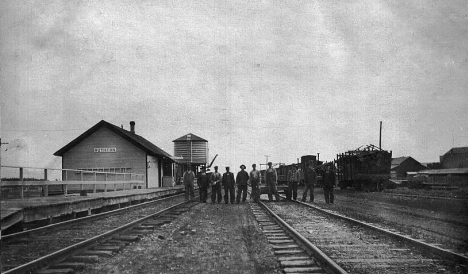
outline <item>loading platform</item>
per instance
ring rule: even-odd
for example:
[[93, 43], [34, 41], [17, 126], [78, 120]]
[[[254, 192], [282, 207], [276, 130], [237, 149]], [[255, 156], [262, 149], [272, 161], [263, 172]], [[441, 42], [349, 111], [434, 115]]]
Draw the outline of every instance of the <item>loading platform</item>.
[[177, 186], [173, 187], [165, 187], [145, 189], [136, 189], [106, 192], [88, 193], [85, 197], [78, 194], [19, 199], [4, 200], [0, 201], [1, 221], [0, 223], [2, 231], [20, 223], [25, 224], [40, 221], [54, 222], [54, 218], [79, 214], [89, 215], [102, 209], [114, 206], [117, 208], [121, 205], [126, 205], [139, 203], [157, 198], [163, 196], [180, 193], [184, 191], [184, 186]]

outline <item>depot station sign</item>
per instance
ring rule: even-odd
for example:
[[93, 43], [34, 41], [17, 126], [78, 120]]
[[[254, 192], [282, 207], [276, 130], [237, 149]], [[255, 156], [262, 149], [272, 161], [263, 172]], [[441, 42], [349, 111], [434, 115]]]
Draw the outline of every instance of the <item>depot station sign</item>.
[[97, 153], [114, 153], [116, 152], [116, 148], [94, 148], [94, 152]]

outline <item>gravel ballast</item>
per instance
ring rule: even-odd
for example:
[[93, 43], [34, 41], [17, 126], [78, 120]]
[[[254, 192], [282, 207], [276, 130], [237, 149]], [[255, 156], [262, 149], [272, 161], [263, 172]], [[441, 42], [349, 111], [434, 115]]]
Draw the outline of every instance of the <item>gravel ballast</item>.
[[198, 204], [169, 224], [164, 225], [161, 229], [145, 236], [142, 240], [127, 247], [120, 253], [109, 259], [101, 258], [98, 264], [88, 265], [82, 273], [281, 273], [281, 270], [271, 248], [254, 218], [250, 208], [248, 204], [208, 204]]

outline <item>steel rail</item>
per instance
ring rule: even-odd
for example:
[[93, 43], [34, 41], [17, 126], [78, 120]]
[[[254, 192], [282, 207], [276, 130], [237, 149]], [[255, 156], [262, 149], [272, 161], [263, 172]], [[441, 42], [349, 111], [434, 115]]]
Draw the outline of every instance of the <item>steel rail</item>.
[[164, 201], [168, 199], [174, 198], [185, 194], [182, 193], [172, 195], [170, 194], [164, 194], [160, 196], [171, 195], [160, 199], [154, 199], [150, 201], [128, 206], [121, 208], [101, 213], [94, 214], [87, 216], [73, 219], [61, 222], [40, 227], [28, 230], [10, 234], [6, 235], [2, 235], [1, 242], [5, 243], [19, 237], [22, 237], [32, 235], [53, 229], [57, 229], [69, 226], [74, 224], [78, 224], [87, 221], [96, 220], [102, 218], [115, 215], [123, 212], [129, 210], [149, 205], [153, 203]]
[[444, 200], [455, 201], [459, 201], [468, 202], [468, 198], [451, 197], [437, 196], [431, 196], [423, 195], [413, 194], [395, 193], [385, 192], [381, 194], [387, 196], [404, 197], [422, 199]]
[[399, 234], [383, 228], [381, 228], [371, 224], [333, 212], [332, 211], [320, 208], [314, 205], [299, 201], [294, 201], [294, 202], [314, 209], [321, 212], [332, 216], [336, 218], [342, 219], [374, 230], [385, 234], [395, 238], [399, 240], [402, 240], [418, 247], [435, 255], [456, 263], [464, 265], [468, 265], [468, 257], [454, 252], [446, 249], [441, 248], [407, 236]]
[[36, 270], [40, 268], [45, 266], [52, 261], [61, 260], [81, 251], [93, 246], [93, 245], [111, 238], [116, 235], [128, 230], [129, 230], [133, 227], [145, 222], [147, 220], [163, 214], [183, 205], [193, 202], [195, 200], [188, 200], [157, 212], [134, 221], [122, 226], [93, 237], [81, 242], [72, 245], [42, 257], [30, 262], [9, 270], [5, 271], [4, 274], [20, 274], [25, 273]]
[[317, 247], [304, 237], [298, 232], [283, 220], [262, 202], [261, 201], [257, 202], [266, 210], [269, 215], [273, 217], [273, 218], [290, 236], [297, 240], [300, 245], [304, 248], [309, 255], [314, 256], [319, 262], [323, 264], [323, 268], [329, 273], [340, 274], [345, 274], [349, 273], [343, 269], [334, 261], [330, 258]]

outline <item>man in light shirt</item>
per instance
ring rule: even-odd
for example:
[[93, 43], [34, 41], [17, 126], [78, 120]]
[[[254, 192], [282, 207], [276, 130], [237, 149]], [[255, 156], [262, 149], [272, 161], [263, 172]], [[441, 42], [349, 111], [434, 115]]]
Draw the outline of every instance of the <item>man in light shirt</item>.
[[191, 164], [189, 162], [187, 166], [187, 171], [184, 172], [183, 176], [183, 180], [185, 188], [185, 199], [188, 200], [189, 200], [189, 195], [191, 200], [194, 198], [194, 183], [195, 175], [191, 168]]
[[277, 190], [277, 174], [276, 170], [272, 167], [272, 162], [268, 162], [268, 169], [265, 170], [265, 179], [268, 191], [268, 195], [269, 201], [272, 201], [273, 199], [272, 195], [275, 195], [276, 201], [280, 200], [279, 194]]
[[252, 164], [252, 170], [250, 173], [250, 182], [252, 190], [252, 195], [254, 202], [258, 202], [260, 198], [260, 191], [259, 186], [260, 188], [261, 175], [259, 171], [257, 170], [256, 169], [256, 164]]
[[211, 200], [213, 204], [215, 204], [217, 199], [217, 201], [218, 205], [222, 200], [221, 187], [221, 179], [222, 179], [221, 175], [218, 171], [218, 166], [216, 166], [214, 167], [215, 171], [211, 174], [210, 179], [211, 184], [212, 188]]

